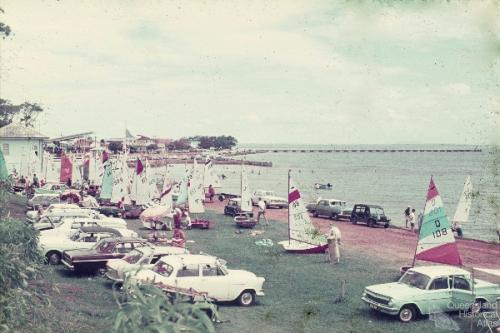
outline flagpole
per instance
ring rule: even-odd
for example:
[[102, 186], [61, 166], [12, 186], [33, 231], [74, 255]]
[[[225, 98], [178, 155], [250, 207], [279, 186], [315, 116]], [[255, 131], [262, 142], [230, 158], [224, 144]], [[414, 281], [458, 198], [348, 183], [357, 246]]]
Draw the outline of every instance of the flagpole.
[[[289, 198], [290, 192], [290, 183], [291, 173], [291, 169], [289, 169], [288, 172], [288, 179], [287, 196], [287, 200], [290, 206]], [[290, 223], [290, 207], [288, 207], [288, 229], [289, 245], [291, 244], [291, 240]]]

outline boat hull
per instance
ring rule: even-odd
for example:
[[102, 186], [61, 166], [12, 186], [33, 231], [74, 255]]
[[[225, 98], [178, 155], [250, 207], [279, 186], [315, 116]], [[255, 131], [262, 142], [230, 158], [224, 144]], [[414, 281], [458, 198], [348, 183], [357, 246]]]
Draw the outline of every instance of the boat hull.
[[279, 244], [282, 245], [286, 252], [296, 254], [316, 254], [325, 253], [328, 247], [328, 244], [323, 244], [313, 245], [305, 243], [292, 241], [292, 242], [286, 241], [279, 242]]

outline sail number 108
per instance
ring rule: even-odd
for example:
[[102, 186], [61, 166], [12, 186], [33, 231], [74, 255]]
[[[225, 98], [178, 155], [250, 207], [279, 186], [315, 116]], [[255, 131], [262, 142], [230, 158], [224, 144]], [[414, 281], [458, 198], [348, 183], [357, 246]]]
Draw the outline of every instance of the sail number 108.
[[447, 235], [447, 228], [441, 228], [440, 229], [441, 225], [439, 220], [435, 220], [434, 222], [437, 229], [437, 230], [432, 232], [433, 238], [438, 238], [444, 235]]

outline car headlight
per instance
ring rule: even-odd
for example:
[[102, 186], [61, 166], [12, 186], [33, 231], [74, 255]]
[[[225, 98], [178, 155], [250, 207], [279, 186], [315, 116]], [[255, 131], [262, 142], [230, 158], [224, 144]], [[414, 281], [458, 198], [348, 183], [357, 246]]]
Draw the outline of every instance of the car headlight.
[[393, 299], [391, 298], [389, 298], [388, 306], [392, 307], [394, 304]]
[[367, 296], [367, 294], [365, 290], [362, 294], [362, 296], [363, 298]]

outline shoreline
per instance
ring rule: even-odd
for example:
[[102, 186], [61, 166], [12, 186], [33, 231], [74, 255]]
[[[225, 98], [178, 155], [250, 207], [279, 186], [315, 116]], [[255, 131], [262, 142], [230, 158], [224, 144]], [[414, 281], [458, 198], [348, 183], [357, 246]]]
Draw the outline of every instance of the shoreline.
[[[327, 233], [332, 224], [336, 226], [342, 231], [342, 247], [350, 251], [358, 251], [360, 255], [373, 256], [383, 258], [396, 265], [402, 266], [411, 264], [413, 258], [418, 237], [418, 233], [413, 233], [404, 228], [398, 227], [394, 227], [386, 229], [382, 228], [369, 228], [364, 225], [354, 225], [349, 222], [332, 220], [321, 218], [310, 217], [313, 223], [322, 233]], [[500, 269], [500, 243], [494, 243], [480, 240], [461, 238], [456, 238], [457, 245], [465, 267], [492, 268]], [[273, 220], [282, 223], [287, 223], [287, 209], [267, 209], [266, 213], [268, 220]], [[223, 201], [206, 202], [205, 206], [207, 210], [211, 210], [223, 214], [225, 204], [227, 203], [227, 199]], [[263, 225], [256, 227], [266, 229]]]

